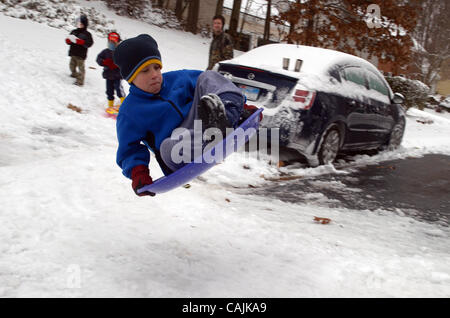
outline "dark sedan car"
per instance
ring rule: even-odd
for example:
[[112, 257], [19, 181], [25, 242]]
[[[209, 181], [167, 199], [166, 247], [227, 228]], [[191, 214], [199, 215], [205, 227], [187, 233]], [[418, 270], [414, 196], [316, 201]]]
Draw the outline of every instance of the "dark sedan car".
[[214, 68], [230, 79], [243, 90], [247, 97], [248, 103], [265, 108], [262, 127], [271, 128], [279, 128], [280, 146], [296, 150], [307, 159], [310, 165], [314, 166], [333, 162], [339, 152], [382, 148], [396, 149], [402, 141], [405, 125], [405, 114], [402, 106], [403, 98], [400, 94], [394, 94], [385, 79], [372, 64], [358, 57], [332, 50], [289, 44], [273, 44], [260, 47], [243, 54], [231, 60], [221, 62]]

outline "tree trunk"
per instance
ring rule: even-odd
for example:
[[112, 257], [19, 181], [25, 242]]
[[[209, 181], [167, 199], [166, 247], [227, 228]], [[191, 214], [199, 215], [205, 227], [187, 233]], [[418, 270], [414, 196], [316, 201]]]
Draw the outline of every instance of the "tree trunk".
[[421, 14], [416, 25], [414, 37], [420, 45], [414, 62], [419, 72], [418, 78], [434, 90], [439, 79], [442, 66], [446, 58], [450, 57], [450, 47], [448, 39], [448, 34], [450, 31], [450, 23], [447, 17], [447, 13], [450, 8], [448, 1], [432, 0], [425, 0], [421, 5]]
[[250, 8], [252, 5], [253, 1], [251, 0], [247, 0], [247, 3], [244, 11], [245, 15], [244, 13], [241, 24], [240, 31], [238, 32], [242, 33], [243, 31], [244, 26], [246, 21], [246, 17], [249, 12], [250, 12]]
[[216, 8], [215, 15], [222, 15], [223, 10], [223, 6], [224, 0], [218, 0], [217, 3]]
[[272, 2], [271, 0], [267, 0], [267, 8], [265, 24], [264, 30], [264, 34], [263, 38], [266, 43], [270, 40], [270, 36], [271, 16], [271, 8]]
[[176, 0], [175, 14], [178, 19], [178, 20], [182, 20], [183, 10], [183, 0]]
[[235, 41], [237, 38], [237, 30], [239, 21], [241, 4], [242, 0], [234, 0], [233, 4], [232, 15], [231, 13], [230, 24], [229, 33], [233, 38]]
[[295, 33], [295, 27], [296, 27], [295, 23], [299, 21], [294, 22], [290, 22], [289, 31], [287, 39], [287, 43], [292, 44], [295, 42], [292, 39], [292, 35], [296, 34]]
[[197, 33], [197, 26], [199, 14], [199, 6], [200, 0], [191, 0], [189, 7], [187, 22], [187, 31], [191, 32], [195, 34]]

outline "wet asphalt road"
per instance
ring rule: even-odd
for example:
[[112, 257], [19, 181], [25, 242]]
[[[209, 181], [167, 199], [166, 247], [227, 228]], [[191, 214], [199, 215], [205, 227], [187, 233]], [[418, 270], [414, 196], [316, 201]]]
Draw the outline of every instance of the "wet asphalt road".
[[315, 203], [310, 194], [306, 199], [304, 194], [317, 193], [323, 194], [326, 198], [318, 200], [317, 204], [337, 208], [342, 207], [360, 210], [365, 209], [372, 210], [381, 209], [391, 211], [400, 210], [406, 215], [411, 216], [422, 221], [437, 223], [444, 226], [450, 226], [450, 156], [440, 155], [426, 155], [421, 158], [410, 158], [385, 162], [378, 164], [355, 168], [351, 174], [334, 174], [311, 177], [289, 181], [275, 182], [268, 186], [248, 190], [253, 194], [268, 196], [289, 202]]

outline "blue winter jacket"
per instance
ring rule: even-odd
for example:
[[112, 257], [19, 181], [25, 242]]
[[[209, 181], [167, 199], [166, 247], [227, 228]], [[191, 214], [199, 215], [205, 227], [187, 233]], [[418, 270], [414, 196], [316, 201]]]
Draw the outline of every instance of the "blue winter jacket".
[[113, 59], [113, 51], [107, 48], [107, 49], [102, 50], [97, 56], [97, 57], [96, 61], [99, 65], [104, 67], [103, 74], [103, 78], [110, 80], [114, 80], [121, 79], [122, 77], [119, 68], [113, 69], [111, 69], [103, 64], [103, 61], [107, 59]]
[[179, 126], [191, 108], [198, 77], [203, 71], [191, 70], [179, 70], [162, 74], [163, 80], [161, 91], [157, 94], [148, 93], [131, 84], [129, 94], [121, 105], [117, 119], [116, 127], [119, 145], [118, 147], [116, 161], [125, 176], [131, 179], [131, 171], [133, 167], [140, 165], [148, 166], [150, 159], [149, 149], [153, 151], [160, 166], [165, 174], [172, 172], [165, 165], [160, 156], [159, 151], [162, 141], [171, 136], [173, 130]]

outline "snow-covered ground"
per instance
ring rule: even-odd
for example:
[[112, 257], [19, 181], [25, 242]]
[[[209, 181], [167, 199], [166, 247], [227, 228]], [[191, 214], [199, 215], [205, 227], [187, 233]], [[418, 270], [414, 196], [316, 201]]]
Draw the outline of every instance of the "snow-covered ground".
[[[446, 227], [417, 221], [398, 212], [337, 209], [309, 204], [294, 204], [257, 196], [235, 194], [233, 188], [261, 185], [282, 173], [310, 176], [331, 172], [344, 173], [352, 166], [433, 153], [450, 154], [450, 117], [446, 114], [410, 111], [403, 146], [397, 151], [357, 157], [356, 161], [336, 171], [332, 166], [315, 168], [281, 169], [238, 153], [191, 183], [191, 189], [181, 188], [157, 197], [137, 197], [115, 163], [116, 140], [114, 120], [102, 117], [106, 103], [105, 84], [94, 58], [106, 45], [106, 39], [94, 36], [95, 45], [88, 52], [86, 82], [84, 87], [76, 87], [69, 75], [67, 48], [64, 39], [67, 32], [41, 24], [0, 15], [0, 81], [1, 85], [0, 152], [0, 297], [56, 296], [69, 297], [89, 296], [138, 297], [450, 297], [450, 230]], [[209, 40], [187, 33], [159, 28], [114, 15], [101, 2], [89, 1], [81, 4], [95, 7], [115, 22], [117, 29], [124, 38], [148, 32], [158, 40], [165, 71], [182, 68], [206, 69]], [[153, 178], [163, 175], [153, 159], [150, 168]], [[332, 222], [326, 225], [313, 222], [314, 216], [331, 218]], [[84, 110], [80, 113], [67, 108], [69, 102]], [[422, 124], [416, 120], [433, 119], [432, 123]]]

